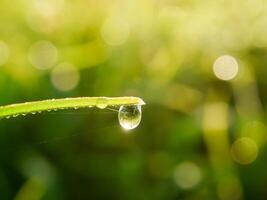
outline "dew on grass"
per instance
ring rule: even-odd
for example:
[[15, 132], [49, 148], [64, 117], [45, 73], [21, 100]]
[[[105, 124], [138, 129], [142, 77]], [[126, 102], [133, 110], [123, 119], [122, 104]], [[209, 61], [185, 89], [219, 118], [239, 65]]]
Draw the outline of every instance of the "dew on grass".
[[118, 116], [119, 122], [122, 127], [127, 130], [130, 130], [135, 128], [140, 124], [141, 120], [142, 113], [141, 110], [141, 105], [133, 105], [129, 106], [121, 106], [119, 110]]
[[99, 109], [103, 109], [107, 107], [107, 105], [108, 101], [106, 97], [99, 97], [96, 103], [96, 107], [101, 108]]

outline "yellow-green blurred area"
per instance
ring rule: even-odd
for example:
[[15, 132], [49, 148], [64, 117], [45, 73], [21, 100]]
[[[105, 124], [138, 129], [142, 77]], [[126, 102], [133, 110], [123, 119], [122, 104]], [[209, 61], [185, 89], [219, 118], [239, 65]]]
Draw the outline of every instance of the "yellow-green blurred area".
[[267, 85], [267, 1], [263, 0], [101, 0], [0, 0], [0, 105], [52, 98], [86, 96], [137, 96], [143, 98], [146, 103], [142, 108], [142, 121], [136, 129], [127, 132], [119, 126], [116, 110], [89, 108], [75, 110], [46, 112], [39, 114], [0, 120], [0, 200], [35, 200], [109, 199], [124, 200], [173, 200], [230, 200], [267, 199], [267, 143], [266, 115]]

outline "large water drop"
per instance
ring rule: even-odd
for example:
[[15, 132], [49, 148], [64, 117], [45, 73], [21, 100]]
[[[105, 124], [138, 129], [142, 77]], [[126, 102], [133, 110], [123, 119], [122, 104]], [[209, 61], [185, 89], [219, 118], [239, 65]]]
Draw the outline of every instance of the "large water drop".
[[120, 125], [125, 129], [129, 130], [132, 129], [136, 128], [140, 123], [141, 121], [142, 112], [141, 111], [141, 106], [139, 105], [132, 105], [130, 106], [121, 106], [119, 110], [118, 117]]

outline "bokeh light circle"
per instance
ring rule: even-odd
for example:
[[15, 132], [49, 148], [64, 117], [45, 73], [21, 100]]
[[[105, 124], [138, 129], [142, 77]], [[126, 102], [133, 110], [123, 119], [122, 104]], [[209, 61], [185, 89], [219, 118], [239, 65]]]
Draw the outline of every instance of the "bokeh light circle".
[[51, 81], [55, 88], [61, 91], [68, 91], [74, 89], [78, 84], [80, 79], [80, 75], [78, 70], [76, 67], [69, 63], [62, 63], [58, 65], [52, 70], [50, 75]]
[[180, 164], [175, 168], [174, 173], [174, 180], [177, 186], [183, 189], [189, 189], [194, 187], [200, 182], [201, 178], [201, 171], [199, 167], [194, 163], [189, 161], [187, 161]]
[[42, 70], [48, 69], [52, 67], [56, 64], [58, 57], [58, 51], [57, 49], [51, 42], [43, 40], [44, 41], [39, 41], [33, 44], [30, 49], [29, 54], [29, 60], [32, 65], [36, 68]]
[[233, 79], [238, 73], [238, 63], [235, 58], [229, 55], [225, 55], [218, 57], [215, 61], [213, 67], [213, 71], [216, 77], [222, 80], [228, 81], [229, 80]]
[[243, 137], [238, 139], [232, 144], [231, 150], [231, 154], [233, 158], [237, 163], [242, 164], [249, 164], [256, 160], [258, 153], [258, 147], [255, 141], [247, 137]]
[[101, 34], [104, 41], [108, 44], [114, 46], [123, 44], [128, 38], [129, 36], [130, 31], [129, 29], [129, 25], [126, 21], [121, 18], [115, 17], [111, 17], [106, 19], [101, 29]]

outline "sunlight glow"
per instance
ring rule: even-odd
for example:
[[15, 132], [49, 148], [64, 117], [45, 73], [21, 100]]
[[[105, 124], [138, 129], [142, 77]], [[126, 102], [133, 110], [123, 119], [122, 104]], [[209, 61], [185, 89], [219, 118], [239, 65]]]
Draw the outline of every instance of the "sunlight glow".
[[40, 15], [49, 17], [50, 16], [54, 16], [61, 11], [64, 7], [64, 0], [35, 0], [34, 3], [34, 7], [36, 11], [36, 13]]
[[64, 0], [34, 0], [34, 1], [30, 3], [29, 8], [30, 6], [29, 12], [27, 12], [27, 20], [28, 24], [34, 31], [48, 33], [53, 31], [62, 23], [61, 20], [62, 20], [61, 16], [64, 10]]

